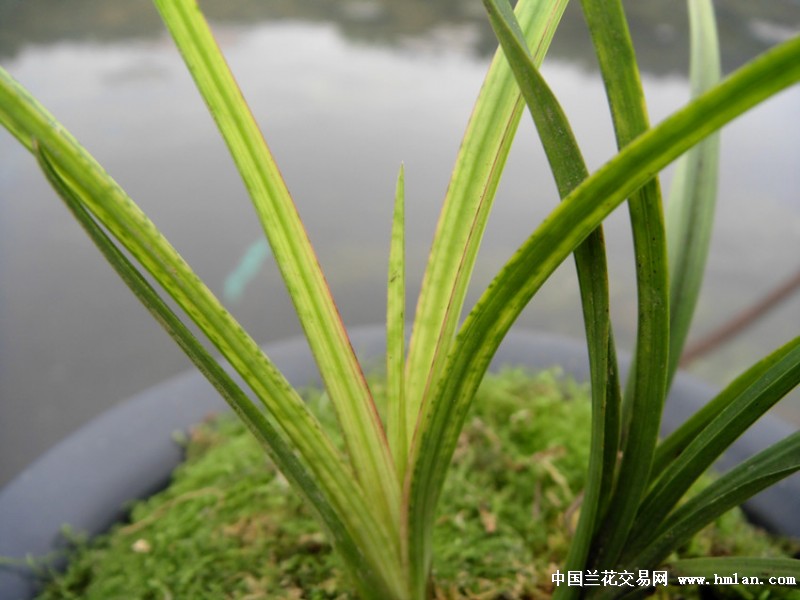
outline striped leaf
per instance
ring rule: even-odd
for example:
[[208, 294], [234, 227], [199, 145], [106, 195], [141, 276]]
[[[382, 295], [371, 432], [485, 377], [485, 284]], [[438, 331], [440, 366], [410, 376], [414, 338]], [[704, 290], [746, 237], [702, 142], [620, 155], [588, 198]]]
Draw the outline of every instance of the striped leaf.
[[405, 197], [405, 181], [404, 168], [401, 164], [397, 179], [393, 217], [387, 291], [387, 313], [386, 336], [387, 342], [386, 359], [387, 381], [387, 426], [390, 445], [398, 473], [399, 482], [403, 479], [407, 460], [408, 444], [406, 429], [406, 413], [404, 372], [405, 362]]
[[[167, 332], [245, 424], [296, 491], [306, 500], [327, 532], [332, 543], [355, 576], [358, 587], [364, 590], [381, 589], [383, 583], [372, 579], [370, 571], [361, 568], [368, 560], [361, 547], [326, 496], [326, 491], [321, 487], [309, 468], [298, 458], [290, 445], [253, 401], [247, 396], [183, 323], [83, 207], [80, 200], [58, 173], [42, 147], [36, 144], [34, 148], [37, 159], [47, 179], [115, 271], [156, 320]], [[365, 519], [360, 528], [373, 527], [369, 513], [361, 512]], [[359, 504], [359, 498], [354, 498], [354, 504]]]
[[[414, 321], [407, 362], [405, 395], [407, 407], [409, 445], [418, 439], [418, 428], [426, 429], [432, 394], [438, 385], [446, 357], [451, 348], [478, 250], [500, 178], [521, 116], [523, 105], [515, 79], [502, 53], [498, 50], [486, 76], [461, 145], [439, 220], [423, 281]], [[519, 0], [515, 11], [534, 49], [534, 61], [541, 63], [566, 5], [566, 0]], [[408, 549], [413, 584], [420, 594], [424, 588], [431, 560], [429, 528], [420, 538], [414, 538]]]
[[[499, 181], [522, 113], [523, 103], [513, 76], [502, 53], [498, 51], [491, 65], [476, 103], [456, 160], [430, 253], [417, 306], [409, 349], [407, 372], [408, 435], [410, 440], [414, 433], [421, 407], [427, 394], [435, 387], [461, 317], [464, 300], [481, 240]], [[568, 0], [519, 0], [516, 11], [533, 47], [536, 64], [541, 63]]]
[[291, 298], [339, 420], [349, 455], [370, 502], [392, 529], [399, 520], [399, 485], [381, 422], [310, 242], [277, 166], [195, 0], [155, 0], [156, 5], [184, 59], [224, 138], [252, 200]]
[[352, 471], [327, 437], [300, 397], [255, 342], [234, 319], [135, 203], [44, 107], [40, 104], [6, 72], [0, 68], [0, 123], [13, 133], [26, 148], [46, 152], [47, 162], [71, 193], [154, 278], [195, 323], [240, 375], [264, 405], [278, 427], [301, 456], [326, 494], [332, 508], [343, 519], [374, 566], [374, 571], [395, 587], [399, 586], [398, 555], [387, 550], [397, 546], [391, 523], [377, 517], [371, 504], [365, 501]]

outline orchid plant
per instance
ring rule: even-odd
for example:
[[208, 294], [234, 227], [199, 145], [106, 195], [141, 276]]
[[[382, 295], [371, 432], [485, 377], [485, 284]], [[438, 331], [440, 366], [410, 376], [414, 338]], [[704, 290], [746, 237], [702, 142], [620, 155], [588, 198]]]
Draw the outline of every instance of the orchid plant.
[[[280, 372], [133, 201], [58, 121], [6, 72], [0, 68], [0, 123], [33, 154], [49, 182], [121, 277], [248, 426], [294, 489], [307, 501], [337, 551], [357, 593], [363, 598], [420, 600], [426, 597], [432, 562], [431, 537], [440, 492], [471, 401], [501, 340], [530, 300], [560, 264], [574, 254], [579, 279], [591, 372], [592, 408], [591, 454], [579, 519], [564, 570], [656, 568], [699, 529], [759, 491], [800, 469], [800, 433], [781, 440], [685, 500], [686, 491], [737, 437], [800, 381], [800, 336], [752, 366], [668, 438], [658, 441], [661, 411], [685, 341], [702, 278], [715, 194], [719, 128], [800, 79], [800, 36], [780, 44], [720, 81], [716, 32], [710, 0], [690, 0], [693, 100], [654, 127], [649, 126], [635, 55], [620, 0], [581, 0], [611, 106], [619, 153], [590, 175], [563, 111], [538, 70], [566, 6], [566, 0], [519, 0], [514, 11], [507, 0], [483, 0], [501, 46], [489, 69], [462, 142], [431, 249], [407, 349], [405, 345], [404, 174], [401, 166], [396, 188], [388, 280], [386, 373], [389, 393], [386, 414], [380, 417], [288, 189], [195, 0], [155, 0], [156, 6], [185, 61], [239, 169], [291, 297], [335, 411], [343, 443], [342, 451]], [[462, 322], [465, 296], [486, 222], [514, 135], [527, 106], [543, 144], [562, 200], [508, 261]], [[602, 221], [627, 200], [635, 246], [639, 309], [636, 348], [627, 385], [620, 383], [611, 321]], [[673, 573], [747, 572], [800, 575], [800, 560], [711, 558], [673, 562]], [[186, 325], [187, 317], [241, 377], [251, 393], [243, 391]], [[665, 216], [657, 173], [681, 156]], [[560, 586], [556, 597], [620, 595], [622, 589]], [[166, 292], [181, 310], [180, 316], [161, 296]]]

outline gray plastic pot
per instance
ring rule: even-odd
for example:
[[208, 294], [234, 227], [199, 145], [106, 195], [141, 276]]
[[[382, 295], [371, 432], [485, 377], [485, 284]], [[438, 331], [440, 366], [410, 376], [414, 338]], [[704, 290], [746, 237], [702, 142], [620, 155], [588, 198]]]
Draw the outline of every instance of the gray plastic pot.
[[[209, 414], [227, 409], [225, 404], [200, 374], [194, 371], [179, 375], [136, 395], [93, 420], [42, 456], [0, 491], [0, 556], [20, 559], [47, 555], [64, 546], [60, 528], [65, 524], [94, 536], [125, 517], [125, 504], [132, 499], [147, 497], [167, 485], [172, 470], [181, 460], [181, 448], [172, 440], [175, 430], [184, 430]], [[517, 365], [540, 369], [557, 365], [580, 381], [589, 378], [585, 346], [578, 342], [551, 334], [511, 332], [499, 350], [492, 366]], [[794, 475], [747, 502], [746, 509], [754, 521], [774, 531], [800, 537], [800, 478]], [[297, 338], [268, 345], [264, 349], [295, 386], [319, 382], [317, 371], [304, 340]], [[732, 446], [717, 466], [723, 471], [796, 430], [788, 424], [767, 415]], [[663, 421], [663, 432], [671, 431], [715, 393], [712, 387], [682, 373], [675, 381]], [[31, 570], [23, 566], [0, 566], [0, 600], [27, 600], [35, 595], [36, 581]], [[351, 332], [352, 344], [360, 358], [379, 360], [385, 348], [383, 327], [360, 327]]]

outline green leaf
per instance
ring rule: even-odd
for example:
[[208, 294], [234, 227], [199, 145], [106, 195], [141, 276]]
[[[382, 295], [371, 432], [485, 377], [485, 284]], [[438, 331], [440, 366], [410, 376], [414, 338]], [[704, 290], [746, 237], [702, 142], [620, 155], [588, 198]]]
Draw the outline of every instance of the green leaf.
[[689, 540], [692, 536], [719, 516], [770, 486], [800, 470], [800, 432], [796, 432], [742, 463], [708, 486], [674, 511], [660, 527], [651, 528], [642, 544], [627, 550], [622, 559], [623, 563], [638, 568], [651, 568], [667, 558], [669, 554]]
[[[456, 160], [429, 257], [418, 302], [409, 349], [406, 385], [409, 444], [417, 425], [421, 406], [436, 384], [459, 323], [466, 293], [482, 236], [500, 179], [522, 112], [523, 105], [515, 80], [501, 51], [495, 55], [476, 103]], [[541, 63], [568, 0], [519, 0], [517, 14], [529, 37], [537, 64]]]
[[[648, 480], [653, 453], [657, 442], [662, 408], [666, 390], [666, 373], [663, 367], [667, 360], [669, 327], [666, 243], [660, 188], [657, 179], [653, 178], [632, 194], [628, 205], [633, 235], [638, 297], [638, 321], [636, 347], [628, 385], [625, 391], [622, 422], [623, 456], [618, 470], [616, 487], [605, 518], [597, 534], [594, 552], [598, 564], [611, 564], [623, 546]], [[596, 51], [610, 106], [619, 147], [623, 148], [649, 127], [643, 92], [634, 50], [621, 1], [611, 0], [601, 3], [583, 0], [582, 5]]]
[[390, 445], [394, 458], [399, 480], [402, 481], [405, 473], [408, 449], [406, 429], [406, 408], [404, 386], [405, 348], [405, 251], [404, 166], [400, 166], [396, 187], [390, 250], [387, 302], [387, 350], [386, 358], [387, 380], [387, 426]]
[[[607, 404], [618, 404], [620, 392], [608, 383], [618, 381], [608, 374], [616, 371], [616, 364], [608, 361], [615, 357], [609, 315], [609, 295], [606, 256], [602, 230], [599, 226], [575, 251], [575, 260], [580, 286], [590, 363], [592, 398], [592, 436], [586, 488], [579, 521], [565, 566], [565, 570], [579, 570], [585, 565], [600, 508], [608, 500], [602, 496], [609, 491], [617, 453], [618, 410], [607, 411]], [[554, 95], [534, 64], [523, 35], [507, 0], [484, 0], [493, 27], [516, 78], [533, 118], [550, 164], [561, 198], [565, 197], [588, 176], [588, 170], [566, 116]], [[558, 592], [562, 595], [578, 592], [563, 585]]]
[[[358, 580], [358, 588], [369, 589], [379, 587], [381, 583], [371, 580], [369, 571], [361, 568], [368, 560], [344, 523], [328, 501], [326, 492], [265, 415], [211, 356], [175, 313], [171, 310], [154, 289], [84, 209], [78, 197], [61, 177], [41, 146], [34, 144], [35, 155], [47, 179], [115, 271], [155, 319], [161, 325], [220, 394], [260, 443], [274, 463], [294, 488], [311, 506], [335, 547]], [[367, 513], [361, 513], [367, 517], [362, 527], [372, 527]]]
[[197, 325], [256, 394], [287, 439], [299, 453], [326, 493], [333, 508], [340, 516], [374, 565], [376, 573], [384, 575], [393, 587], [400, 555], [391, 553], [396, 537], [383, 520], [376, 520], [372, 505], [364, 501], [355, 476], [300, 397], [255, 342], [226, 310], [135, 203], [102, 168], [46, 110], [4, 70], [0, 67], [0, 122], [33, 152], [35, 143], [46, 150], [48, 162], [75, 197], [131, 254], [155, 279]]
[[[418, 428], [425, 428], [431, 396], [437, 386], [460, 319], [467, 288], [493, 200], [520, 118], [523, 104], [513, 75], [502, 53], [497, 51], [477, 100], [458, 155], [439, 220], [423, 281], [413, 326], [406, 371], [407, 433], [412, 444]], [[516, 12], [534, 48], [534, 61], [541, 63], [568, 0], [519, 0]], [[412, 578], [418, 591], [424, 589], [431, 560], [429, 526], [409, 548]]]
[[195, 0], [155, 0], [156, 5], [184, 59], [226, 142], [255, 207], [320, 371], [323, 381], [336, 410], [350, 458], [372, 506], [380, 512], [388, 527], [395, 528], [399, 518], [400, 490], [389, 448], [379, 416], [308, 237], [276, 164]]
[[679, 456], [708, 426], [714, 419], [742, 397], [757, 398], [759, 393], [771, 393], [770, 384], [776, 373], [780, 373], [785, 367], [784, 359], [795, 352], [800, 338], [796, 338], [759, 361], [738, 377], [713, 399], [708, 402], [659, 444], [654, 462], [654, 472], [659, 474]]
[[505, 334], [534, 294], [562, 262], [616, 207], [657, 172], [699, 141], [760, 102], [800, 80], [800, 37], [780, 44], [737, 71], [728, 78], [627, 145], [620, 153], [581, 184], [557, 206], [503, 268], [465, 320], [453, 349], [448, 356], [445, 376], [436, 390], [432, 405], [411, 448], [413, 469], [411, 473], [409, 504], [409, 536], [411, 552], [425, 552], [424, 535], [432, 525], [439, 492], [471, 400]]
[[800, 383], [800, 336], [775, 352], [742, 375], [732, 386], [733, 393], [724, 391], [707, 406], [714, 406], [714, 416], [704, 428], [698, 431], [693, 427], [691, 442], [682, 432], [678, 434], [680, 439], [687, 439], [688, 443], [680, 449], [680, 454], [665, 468], [643, 501], [629, 543], [634, 548], [637, 544], [636, 539], [659, 525], [699, 477], [704, 472], [720, 457], [727, 448], [772, 406]]
[[[719, 135], [712, 135], [690, 151], [678, 161], [667, 205], [667, 226], [670, 274], [670, 338], [669, 383], [677, 370], [699, 295], [711, 238], [717, 191], [719, 147]], [[716, 24], [711, 0], [689, 0], [691, 47], [691, 78], [692, 96], [698, 96], [720, 80], [719, 48]]]

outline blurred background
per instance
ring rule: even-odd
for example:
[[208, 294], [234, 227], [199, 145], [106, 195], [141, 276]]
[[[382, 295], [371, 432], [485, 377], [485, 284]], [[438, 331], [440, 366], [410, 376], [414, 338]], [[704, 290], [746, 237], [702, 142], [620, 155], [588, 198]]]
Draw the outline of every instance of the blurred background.
[[[439, 209], [462, 134], [496, 43], [477, 0], [217, 0], [201, 2], [295, 198], [347, 326], [377, 323], [384, 319], [386, 267], [395, 176], [402, 160], [406, 169], [409, 313], [413, 310]], [[151, 3], [146, 0], [0, 0], [0, 62], [59, 118], [127, 190], [260, 343], [301, 333], [273, 262], [264, 252], [258, 223], [227, 153]], [[4, 131], [0, 131], [0, 484], [89, 418], [123, 399], [189, 367], [189, 363], [112, 272], [45, 183], [32, 158]], [[689, 343], [701, 339], [800, 270], [800, 89], [795, 86], [724, 129], [717, 220], [706, 281]], [[528, 114], [524, 115], [478, 261], [468, 304], [472, 304], [497, 270], [558, 201]], [[576, 2], [569, 8], [542, 69], [567, 110], [590, 167], [598, 167], [614, 153], [613, 134], [591, 46]], [[653, 123], [688, 101], [688, 31], [684, 3], [638, 0], [627, 3]], [[800, 30], [799, 0], [723, 0], [717, 6], [725, 73]], [[720, 386], [764, 354], [800, 333], [800, 293], [796, 293], [737, 337], [694, 361], [689, 370]], [[635, 326], [636, 299], [626, 210], [623, 206], [607, 222], [607, 239], [612, 265], [612, 307], [619, 347], [630, 350]], [[561, 268], [521, 317], [517, 327], [583, 336], [572, 262]], [[800, 396], [796, 392], [775, 410], [781, 417], [800, 424]], [[670, 170], [661, 179], [667, 195]]]

